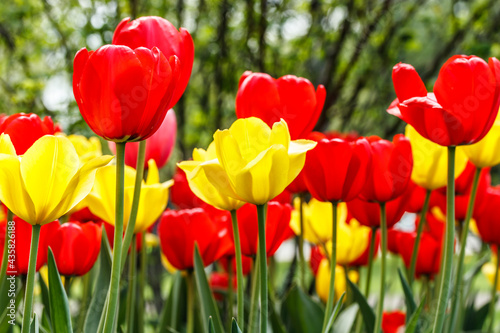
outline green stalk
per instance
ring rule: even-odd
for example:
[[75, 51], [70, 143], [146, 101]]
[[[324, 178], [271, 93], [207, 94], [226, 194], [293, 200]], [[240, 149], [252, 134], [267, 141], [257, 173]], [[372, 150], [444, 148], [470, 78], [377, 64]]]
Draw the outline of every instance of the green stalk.
[[134, 232], [136, 221], [140, 200], [140, 196], [142, 184], [144, 173], [145, 153], [146, 147], [146, 140], [142, 140], [144, 141], [140, 141], [139, 145], [136, 168], [136, 175], [134, 189], [134, 193], [130, 215], [127, 225], [121, 251], [121, 255], [123, 259], [121, 264], [121, 268], [120, 273], [123, 269], [125, 264], [125, 259], [129, 250], [130, 245]]
[[137, 311], [138, 333], [142, 333], [144, 330], [144, 310], [145, 306], [144, 301], [144, 294], [146, 277], [147, 263], [147, 256], [146, 237], [146, 232], [141, 233], [142, 245], [140, 252], [140, 264], [138, 288], [139, 292], [138, 293], [138, 304]]
[[379, 332], [381, 329], [382, 320], [384, 304], [385, 288], [385, 271], [386, 267], [387, 245], [387, 233], [386, 210], [386, 203], [380, 203], [380, 212], [381, 216], [380, 220], [381, 230], [381, 257], [380, 280], [380, 295], [377, 310], [376, 323], [374, 327], [374, 332]]
[[455, 182], [454, 178], [455, 170], [455, 153], [456, 147], [450, 146], [448, 149], [448, 168], [447, 203], [446, 226], [444, 250], [442, 257], [442, 269], [440, 282], [439, 295], [433, 329], [432, 333], [442, 333], [448, 300], [448, 295], [450, 286], [452, 269], [454, 240], [455, 216]]
[[414, 281], [417, 260], [420, 243], [422, 231], [423, 231], [423, 227], [426, 222], [426, 215], [428, 211], [429, 203], [431, 194], [431, 190], [427, 190], [422, 210], [420, 214], [420, 219], [418, 227], [415, 241], [412, 254], [411, 260], [410, 267], [408, 271], [408, 278], [409, 284], [411, 287]]
[[337, 208], [338, 202], [332, 202], [332, 213], [333, 217], [332, 222], [332, 237], [331, 242], [332, 244], [330, 260], [330, 278], [329, 293], [328, 300], [326, 306], [323, 323], [322, 332], [325, 333], [327, 324], [333, 311], [333, 307], [335, 291], [334, 288], [335, 281], [336, 259], [337, 235]]
[[[376, 235], [376, 231], [377, 231], [375, 227], [372, 227], [372, 230], [369, 251], [369, 258], [367, 270], [367, 275], [365, 283], [365, 290], [364, 294], [366, 299], [368, 299], [370, 290], [372, 270], [373, 264], [373, 258], [375, 249]], [[355, 332], [358, 333], [362, 332], [362, 327], [363, 323], [362, 318], [358, 312], [357, 319], [356, 328]]]
[[498, 257], [497, 258], [497, 262], [495, 272], [494, 282], [492, 287], [491, 294], [491, 300], [489, 306], [489, 315], [490, 320], [488, 328], [489, 333], [493, 332], [495, 315], [496, 297], [498, 282], [499, 275], [500, 261]]
[[[237, 217], [236, 210], [231, 210], [232, 223], [233, 235], [235, 247], [236, 268], [237, 274], [237, 321], [242, 332], [244, 332], [244, 323], [245, 325], [244, 316], [244, 282], [242, 262], [241, 244], [240, 243], [239, 229], [237, 221]], [[232, 271], [232, 264], [230, 264], [229, 270]]]
[[194, 286], [193, 271], [189, 271], [186, 276], [187, 292], [187, 320], [186, 333], [194, 333], [194, 301], [195, 303], [194, 294]]
[[[13, 214], [9, 209], [7, 212], [7, 221], [5, 238], [4, 245], [3, 254], [2, 258], [6, 258], [8, 259], [8, 246], [11, 235], [11, 231], [9, 229], [9, 222], [13, 220]], [[6, 275], [7, 269], [8, 260], [3, 260], [2, 265], [0, 269], [0, 281], [3, 281], [3, 277]]]
[[259, 272], [259, 266], [255, 263], [259, 262], [259, 253], [257, 253], [256, 259], [253, 263], [253, 266], [251, 290], [250, 292], [251, 296], [251, 300], [250, 307], [248, 331], [252, 333], [258, 331], [258, 302], [259, 278], [258, 280]]
[[129, 259], [129, 283], [127, 297], [127, 306], [126, 310], [127, 324], [128, 331], [130, 332], [134, 331], [135, 311], [137, 304], [136, 305], [137, 283], [137, 253], [137, 246], [136, 235], [134, 235], [132, 239], [132, 247]]
[[117, 317], [119, 302], [118, 304], [121, 269], [121, 257], [124, 211], [124, 173], [125, 165], [124, 160], [126, 143], [116, 143], [116, 196], [115, 219], [114, 247], [111, 273], [110, 286], [108, 293], [108, 301], [104, 326], [104, 333], [110, 333], [114, 331], [114, 326], [116, 315]]
[[25, 295], [23, 316], [22, 333], [26, 333], [30, 332], [30, 324], [32, 315], [33, 295], [35, 280], [37, 255], [41, 225], [32, 225], [32, 234], [29, 263]]
[[258, 242], [259, 248], [259, 271], [260, 293], [261, 308], [260, 319], [260, 333], [267, 333], [268, 298], [267, 269], [267, 263], [266, 230], [266, 204], [263, 205], [257, 205], [258, 223], [258, 229], [259, 238]]
[[299, 196], [299, 200], [300, 206], [299, 210], [300, 232], [298, 239], [299, 264], [300, 270], [300, 285], [305, 291], [307, 287], [305, 275], [306, 269], [306, 264], [304, 256], [304, 219], [303, 212], [304, 194], [300, 192]]
[[460, 250], [455, 278], [454, 292], [453, 295], [456, 295], [456, 301], [452, 303], [452, 308], [450, 320], [450, 333], [455, 332], [455, 330], [459, 308], [463, 301], [464, 286], [463, 282], [464, 268], [463, 270], [464, 263], [466, 244], [469, 228], [470, 221], [473, 214], [475, 201], [481, 170], [481, 168], [476, 168], [474, 176], [465, 220], [463, 226], [461, 235]]

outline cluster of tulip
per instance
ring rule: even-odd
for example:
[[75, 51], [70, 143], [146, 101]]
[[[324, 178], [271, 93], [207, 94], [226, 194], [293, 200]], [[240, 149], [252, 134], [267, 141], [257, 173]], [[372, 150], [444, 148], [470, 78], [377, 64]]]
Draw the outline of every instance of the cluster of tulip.
[[[21, 332], [42, 331], [69, 332], [74, 329], [87, 332], [144, 332], [146, 275], [148, 247], [159, 242], [163, 264], [170, 272], [170, 291], [161, 313], [151, 320], [160, 330], [224, 332], [223, 318], [231, 332], [266, 332], [271, 325], [273, 332], [350, 332], [396, 332], [405, 326], [408, 333], [432, 326], [432, 332], [455, 332], [462, 327], [469, 276], [464, 275], [466, 241], [471, 230], [495, 250], [500, 243], [495, 210], [500, 201], [500, 188], [491, 185], [490, 168], [500, 163], [500, 120], [496, 120], [500, 102], [500, 62], [492, 57], [488, 63], [475, 56], [453, 56], [443, 66], [431, 94], [413, 67], [404, 63], [393, 67], [393, 81], [397, 98], [387, 110], [407, 123], [406, 134], [398, 134], [390, 141], [377, 137], [312, 132], [323, 108], [326, 94], [323, 85], [316, 88], [306, 79], [288, 75], [275, 80], [269, 74], [246, 72], [241, 77], [236, 98], [236, 120], [229, 129], [217, 131], [207, 149], [195, 149], [190, 160], [180, 162], [172, 181], [160, 182], [159, 169], [166, 164], [175, 143], [176, 121], [173, 109], [188, 84], [194, 57], [194, 46], [190, 34], [159, 17], [144, 17], [133, 21], [123, 20], [114, 32], [113, 43], [95, 51], [79, 50], [74, 59], [73, 91], [83, 118], [95, 134], [106, 140], [117, 159], [102, 154], [100, 139], [65, 134], [49, 117], [42, 119], [31, 113], [0, 117], [0, 199], [3, 204], [0, 240], [3, 249], [0, 286], [0, 309], [6, 308], [7, 275], [22, 275], [24, 294]], [[406, 312], [384, 313], [388, 250], [402, 257], [406, 274], [399, 273], [406, 300]], [[297, 252], [283, 287], [282, 300], [274, 289], [273, 257], [284, 241], [295, 236]], [[380, 288], [376, 312], [368, 303], [372, 270], [380, 247]], [[75, 278], [83, 284], [78, 320], [73, 323], [68, 301], [71, 283]], [[493, 330], [499, 266], [495, 261], [488, 329]], [[39, 269], [44, 315], [33, 314], [35, 277]], [[420, 279], [424, 291], [417, 307], [414, 279]], [[455, 227], [460, 231], [459, 250], [455, 256]], [[398, 227], [413, 218], [411, 232]], [[2, 311], [0, 329], [7, 321], [8, 311]], [[222, 318], [218, 306], [226, 304], [227, 313]], [[127, 262], [128, 283], [121, 278]], [[294, 286], [295, 259], [299, 268]], [[208, 279], [204, 268], [214, 267]], [[311, 248], [309, 263], [304, 252]], [[178, 308], [185, 303], [185, 313]]]

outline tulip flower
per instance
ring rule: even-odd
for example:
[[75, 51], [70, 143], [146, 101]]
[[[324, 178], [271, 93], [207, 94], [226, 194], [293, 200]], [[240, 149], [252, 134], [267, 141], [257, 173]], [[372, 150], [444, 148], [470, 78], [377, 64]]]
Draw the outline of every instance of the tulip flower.
[[[355, 199], [346, 203], [350, 215], [352, 215], [357, 221], [363, 225], [374, 228], [379, 228], [381, 224], [380, 217], [380, 205], [376, 203], [367, 202], [360, 199]], [[386, 217], [387, 227], [390, 228], [395, 224], [400, 221], [405, 211], [407, 196], [403, 194], [402, 196], [386, 203]]]
[[[365, 248], [359, 257], [349, 262], [348, 267], [354, 267], [367, 266], [370, 261], [374, 260], [377, 256], [378, 250], [380, 243], [380, 235], [377, 231], [370, 227], [369, 231], [369, 235], [368, 239], [370, 240], [369, 243], [365, 244]], [[359, 222], [354, 219], [349, 220], [349, 224], [359, 224]], [[364, 293], [367, 294], [369, 293]]]
[[83, 164], [97, 157], [102, 156], [102, 152], [100, 140], [96, 137], [91, 137], [87, 139], [87, 138], [81, 135], [74, 135], [74, 134], [67, 137], [73, 145], [80, 159], [80, 162]]
[[269, 126], [283, 119], [287, 122], [290, 131], [290, 135], [293, 140], [306, 137], [313, 129], [321, 113], [326, 95], [325, 86], [319, 85], [316, 91], [310, 81], [304, 78], [300, 78], [292, 75], [287, 75], [277, 79], [273, 79], [270, 75], [263, 73], [253, 73], [247, 70], [240, 78], [238, 91], [236, 99], [236, 114], [238, 118], [257, 117], [261, 119]]
[[[172, 180], [160, 184], [159, 177], [159, 173], [154, 160], [148, 160], [149, 170], [147, 180], [142, 183], [137, 218], [134, 229], [135, 234], [141, 233], [145, 231], [159, 218], [166, 207], [168, 200], [168, 189], [172, 184]], [[116, 181], [116, 166], [111, 165], [100, 169], [97, 173], [94, 187], [87, 198], [86, 201], [91, 212], [103, 220], [113, 225], [115, 224], [115, 197], [114, 192]], [[124, 220], [128, 222], [132, 204], [134, 188], [135, 174], [135, 170], [130, 167], [125, 167], [125, 181]]]
[[177, 167], [175, 173], [173, 177], [174, 182], [170, 190], [170, 200], [176, 207], [180, 209], [184, 209], [197, 208], [202, 206], [206, 203], [203, 201], [194, 194], [190, 187], [187, 179], [186, 174], [181, 168]]
[[23, 155], [33, 144], [36, 141], [44, 135], [53, 135], [61, 130], [58, 125], [54, 125], [51, 117], [47, 116], [42, 119], [37, 115], [32, 113], [29, 114], [19, 113], [4, 118], [0, 123], [0, 133], [4, 133], [9, 135], [13, 145], [14, 145], [17, 155]]
[[114, 32], [112, 43], [119, 45], [125, 45], [133, 49], [140, 47], [145, 47], [149, 49], [156, 47], [168, 58], [175, 55], [180, 61], [179, 76], [179, 80], [171, 101], [169, 108], [173, 107], [178, 101], [184, 92], [190, 79], [194, 57], [194, 44], [190, 34], [186, 29], [182, 28], [178, 30], [167, 20], [163, 18], [155, 16], [145, 16], [131, 21], [130, 18], [126, 18], [121, 21]]
[[396, 333], [403, 332], [405, 326], [406, 320], [406, 313], [399, 311], [395, 311], [391, 312], [384, 312], [382, 320], [382, 333]]
[[232, 249], [232, 243], [227, 228], [221, 223], [214, 223], [210, 216], [201, 208], [179, 210], [181, 211], [167, 210], [162, 216], [158, 230], [162, 251], [170, 263], [176, 268], [182, 270], [188, 270], [193, 269], [193, 256], [195, 243], [197, 244], [205, 267], [226, 255]]
[[212, 272], [208, 279], [209, 285], [213, 292], [215, 300], [222, 301], [226, 295], [232, 294], [237, 288], [237, 283], [236, 279], [231, 278], [232, 284], [232, 288], [230, 291], [229, 287], [230, 283], [229, 282], [229, 274], [225, 272]]
[[98, 224], [91, 222], [86, 223], [74, 222], [69, 222], [61, 225], [55, 231], [52, 236], [48, 241], [48, 246], [52, 249], [59, 273], [66, 276], [84, 276], [94, 265], [100, 252], [102, 229]]
[[[329, 261], [325, 258], [321, 262], [318, 268], [316, 279], [316, 291], [321, 300], [326, 303], [328, 301], [330, 292], [330, 278], [331, 274]], [[339, 265], [337, 265], [335, 269], [335, 279], [334, 292], [335, 296], [334, 300], [339, 299], [342, 293], [346, 292], [347, 288], [347, 283], [346, 279], [345, 268]], [[347, 275], [351, 282], [356, 283], [359, 279], [359, 274], [355, 271], [349, 271]]]
[[[167, 162], [173, 150], [175, 144], [177, 128], [176, 116], [173, 109], [170, 109], [167, 113], [161, 125], [158, 129], [152, 136], [145, 140], [146, 141], [145, 160], [145, 169], [149, 168], [147, 163], [151, 158], [155, 161], [158, 168], [162, 168]], [[136, 142], [127, 143], [127, 148], [125, 154], [125, 164], [136, 169], [139, 147], [140, 143]], [[110, 141], [108, 143], [109, 147], [113, 153], [116, 153], [116, 146], [114, 142]]]
[[418, 213], [422, 212], [426, 197], [427, 190], [422, 187], [417, 185], [411, 180], [408, 185], [407, 193], [408, 191], [407, 200], [406, 211], [413, 213]]
[[98, 135], [109, 141], [121, 142], [140, 141], [146, 139], [155, 133], [162, 123], [169, 108], [174, 92], [177, 89], [180, 63], [175, 55], [167, 59], [157, 47], [150, 49], [142, 47], [134, 49], [120, 45], [106, 45], [92, 52], [82, 49], [76, 54], [74, 61], [73, 91], [82, 116], [91, 129]]
[[500, 218], [497, 214], [498, 205], [500, 204], [500, 186], [489, 187], [486, 192], [481, 201], [476, 203], [476, 207], [474, 215], [474, 219], [476, 220], [476, 225], [480, 236], [483, 241], [491, 245], [500, 246], [500, 227], [499, 229]]
[[[27, 222], [16, 216], [13, 219], [13, 230], [15, 230], [15, 242], [13, 243], [14, 247], [14, 252], [15, 259], [11, 262], [13, 266], [9, 265], [7, 271], [7, 275], [27, 275], [28, 273], [31, 240], [32, 238], [32, 226]], [[37, 272], [46, 263], [48, 248], [47, 243], [53, 236], [59, 225], [58, 221], [53, 221], [55, 222], [48, 223], [41, 227], [40, 234], [40, 245], [37, 251], [37, 256], [35, 268]], [[5, 240], [7, 236], [7, 220], [0, 222], [0, 248], [3, 249]], [[4, 261], [0, 260], [0, 264]]]

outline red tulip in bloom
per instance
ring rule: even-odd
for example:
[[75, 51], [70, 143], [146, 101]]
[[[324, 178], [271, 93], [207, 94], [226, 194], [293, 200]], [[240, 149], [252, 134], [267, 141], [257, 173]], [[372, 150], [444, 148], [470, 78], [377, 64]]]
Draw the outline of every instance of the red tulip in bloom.
[[178, 30], [167, 20], [160, 17], [152, 16], [145, 16], [132, 21], [128, 18], [123, 19], [117, 27], [113, 36], [113, 44], [125, 45], [131, 48], [145, 47], [149, 49], [156, 47], [168, 58], [174, 55], [178, 57], [180, 61], [180, 70], [179, 81], [172, 98], [169, 108], [173, 107], [184, 93], [190, 78], [194, 59], [194, 44], [190, 34], [186, 29], [182, 28]]
[[137, 141], [143, 140], [153, 135], [160, 126], [169, 108], [173, 94], [177, 86], [180, 66], [178, 58], [174, 56], [167, 59], [158, 48], [147, 49], [142, 47], [134, 49], [120, 45], [106, 45], [95, 51], [88, 51], [82, 48], [76, 55], [74, 61], [73, 92], [83, 118], [95, 133], [107, 140], [116, 142]]
[[198, 244], [199, 251], [205, 265], [206, 266], [221, 258], [226, 255], [231, 251], [233, 244], [229, 236], [225, 223], [218, 223], [212, 220], [210, 215], [201, 208], [196, 208], [177, 211], [167, 210], [162, 216], [158, 229], [162, 251], [172, 265], [179, 270], [187, 270], [193, 268], [194, 243]]
[[[9, 267], [7, 271], [8, 275], [26, 275], [28, 271], [30, 247], [31, 246], [32, 226], [28, 223], [18, 217], [14, 217], [15, 243], [15, 252], [14, 268]], [[52, 239], [54, 233], [59, 226], [58, 220], [41, 226], [38, 250], [36, 268], [37, 271], [46, 263], [47, 259], [48, 248], [47, 244], [48, 240]], [[0, 222], [0, 246], [3, 255], [4, 244], [6, 236], [7, 224], [6, 219], [2, 222]]]
[[[371, 227], [380, 227], [380, 204], [365, 201], [358, 198], [346, 203], [350, 215], [356, 219], [361, 224]], [[407, 195], [403, 195], [386, 203], [386, 216], [388, 229], [390, 228], [400, 220], [404, 213], [407, 202]]]
[[[144, 166], [146, 170], [148, 167], [148, 162], [151, 158], [156, 162], [157, 167], [161, 168], [165, 165], [169, 158], [175, 145], [177, 126], [176, 117], [173, 109], [170, 109], [164, 119], [162, 124], [154, 134], [146, 140], [145, 162]], [[125, 154], [125, 164], [134, 168], [136, 168], [139, 145], [139, 142], [132, 142], [127, 145], [127, 148]], [[114, 142], [109, 141], [108, 143], [110, 150], [114, 153], [116, 153], [116, 147]]]
[[[231, 264], [231, 267], [234, 278], [236, 278], [236, 262], [234, 254], [226, 256], [225, 256], [220, 259], [219, 262], [226, 272], [229, 272], [230, 266]], [[250, 257], [242, 256], [242, 265], [243, 275], [245, 276], [249, 274], [251, 272], [253, 260]]]
[[69, 216], [69, 221], [88, 222], [92, 222], [99, 223], [103, 221], [100, 218], [93, 214], [92, 213], [88, 207], [85, 207], [73, 213]]
[[365, 185], [366, 180], [366, 176], [371, 168], [371, 161], [372, 159], [370, 145], [366, 139], [363, 138], [351, 143], [340, 139], [324, 139], [319, 141], [314, 149], [307, 153], [306, 162], [304, 168], [305, 181], [308, 188], [313, 197], [321, 201], [349, 201], [356, 198]]
[[100, 225], [92, 222], [85, 223], [75, 222], [69, 222], [63, 224], [53, 233], [51, 238], [47, 242], [48, 246], [52, 249], [59, 273], [66, 276], [83, 276], [92, 268], [96, 261], [100, 251], [102, 229]]
[[393, 82], [397, 96], [400, 102], [399, 107], [400, 114], [396, 113], [402, 120], [411, 125], [424, 137], [443, 146], [452, 146], [472, 144], [482, 139], [491, 128], [499, 110], [500, 100], [500, 62], [495, 58], [490, 58], [488, 63], [475, 56], [456, 55], [450, 58], [442, 67], [433, 89], [434, 95], [428, 95], [424, 84], [415, 70], [411, 65], [400, 63], [393, 68]]
[[287, 122], [292, 140], [300, 138], [305, 138], [313, 129], [319, 117], [323, 107], [326, 95], [325, 86], [319, 85], [316, 91], [309, 80], [291, 75], [287, 75], [275, 80], [270, 75], [263, 73], [253, 73], [247, 70], [240, 79], [238, 91], [236, 99], [236, 114], [238, 118], [258, 117], [270, 126], [282, 118]]
[[8, 134], [16, 150], [17, 155], [21, 155], [25, 153], [27, 149], [31, 147], [34, 142], [44, 135], [52, 135], [61, 131], [58, 125], [54, 125], [51, 117], [44, 117], [43, 120], [37, 115], [32, 113], [29, 114], [20, 113], [9, 116], [4, 116], [0, 121], [0, 133], [4, 133]]
[[413, 166], [413, 160], [410, 142], [405, 136], [399, 134], [394, 137], [393, 142], [381, 139], [375, 136], [367, 138], [370, 143], [372, 151], [372, 165], [367, 171], [367, 178], [366, 183], [359, 197], [366, 201], [383, 203], [395, 199], [405, 191], [411, 178], [411, 174]]
[[[282, 243], [289, 235], [288, 231], [291, 215], [292, 206], [285, 204], [281, 204], [277, 202], [269, 202], [267, 207], [266, 228], [266, 248], [268, 257], [272, 256], [277, 250]], [[258, 229], [257, 210], [254, 204], [246, 204], [237, 211], [238, 224], [240, 233], [242, 255], [253, 257], [257, 254], [258, 240]]]
[[498, 210], [500, 206], [500, 186], [489, 187], [483, 197], [482, 201], [476, 201], [474, 212], [474, 216], [478, 230], [482, 240], [487, 243], [500, 246], [500, 217], [498, 213]]
[[[227, 293], [227, 291], [229, 284], [229, 277], [228, 273], [224, 272], [214, 272], [210, 274], [208, 279], [209, 285], [213, 292], [215, 299], [219, 301], [222, 301]], [[233, 283], [233, 290], [236, 291], [237, 287], [237, 283], [236, 276], [233, 275], [232, 281]]]
[[309, 264], [314, 276], [316, 276], [320, 266], [321, 262], [325, 257], [323, 253], [320, 251], [322, 251], [319, 246], [313, 246], [311, 249], [310, 259]]
[[410, 180], [407, 191], [408, 192], [406, 210], [407, 212], [416, 213], [420, 213], [423, 208], [424, 203], [427, 190]]
[[400, 311], [394, 311], [392, 312], [384, 312], [382, 319], [382, 333], [399, 333], [404, 331], [406, 314]]
[[200, 207], [206, 204], [194, 194], [190, 188], [187, 180], [185, 172], [181, 169], [177, 167], [175, 173], [173, 177], [174, 183], [170, 189], [170, 201], [180, 209], [187, 209]]

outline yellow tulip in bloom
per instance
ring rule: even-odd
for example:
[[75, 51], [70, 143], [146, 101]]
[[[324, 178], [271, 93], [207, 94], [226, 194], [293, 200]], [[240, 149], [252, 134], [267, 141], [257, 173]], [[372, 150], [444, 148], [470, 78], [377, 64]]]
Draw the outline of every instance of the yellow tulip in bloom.
[[465, 153], [471, 162], [477, 167], [482, 168], [487, 167], [491, 167], [500, 164], [500, 118], [498, 115], [493, 126], [485, 137], [481, 140], [475, 144], [464, 146], [463, 149]]
[[95, 137], [91, 137], [87, 139], [85, 136], [79, 135], [69, 135], [67, 138], [69, 139], [75, 148], [81, 162], [84, 163], [96, 157], [102, 156], [102, 152], [101, 145], [99, 138]]
[[103, 156], [95, 158], [80, 166], [79, 158], [72, 144], [67, 138], [60, 136], [51, 136], [47, 135], [38, 140], [27, 150], [23, 156], [17, 156], [12, 153], [14, 148], [7, 135], [2, 137], [0, 145], [0, 200], [16, 215], [33, 225], [44, 225], [64, 215], [87, 195], [92, 188], [97, 169], [109, 163], [113, 156]]
[[[447, 185], [447, 148], [439, 145], [423, 137], [411, 126], [407, 124], [405, 131], [405, 136], [409, 139], [411, 144], [414, 164], [411, 176], [411, 179], [418, 185], [430, 191]], [[467, 158], [464, 152], [464, 147], [460, 147], [456, 149], [455, 166], [455, 178], [463, 172], [467, 163]]]
[[[316, 245], [325, 244], [332, 239], [332, 228], [333, 210], [331, 202], [322, 202], [313, 198], [307, 203], [303, 202], [304, 239]], [[295, 209], [292, 213], [290, 224], [290, 226], [296, 235], [300, 235], [300, 198], [295, 198], [294, 203]], [[347, 208], [345, 203], [338, 203], [337, 213], [338, 225], [346, 222], [347, 216]]]
[[262, 205], [278, 195], [295, 179], [303, 167], [307, 151], [313, 149], [316, 143], [308, 140], [299, 140], [291, 141], [287, 125], [284, 120], [274, 123], [272, 129], [259, 118], [252, 117], [236, 120], [228, 130], [218, 131], [214, 134], [214, 140], [217, 159], [199, 165], [203, 168], [208, 180], [218, 191], [227, 196], [243, 201], [258, 205]]
[[[330, 275], [330, 265], [328, 259], [324, 258], [320, 263], [317, 273], [316, 278], [316, 291], [318, 295], [323, 302], [327, 302], [328, 297], [329, 293]], [[342, 294], [346, 291], [346, 287], [347, 283], [345, 276], [345, 272], [343, 267], [337, 264], [335, 271], [335, 299], [339, 299]], [[349, 271], [348, 274], [349, 279], [356, 284], [359, 278], [359, 274], [355, 271]]]
[[[142, 185], [137, 216], [134, 233], [139, 233], [143, 232], [153, 224], [160, 216], [166, 207], [168, 200], [168, 189], [173, 183], [171, 180], [163, 183], [159, 183], [159, 173], [155, 162], [152, 159], [148, 161], [148, 176], [146, 181]], [[93, 188], [86, 201], [91, 212], [105, 221], [114, 225], [115, 221], [115, 197], [116, 167], [114, 164], [100, 169], [96, 175], [96, 180]], [[124, 216], [124, 227], [126, 227], [129, 219], [133, 200], [134, 186], [136, 172], [133, 168], [126, 166], [125, 171]]]
[[[336, 251], [337, 255], [336, 259], [338, 265], [348, 265], [360, 257], [369, 246], [370, 236], [370, 228], [361, 224], [355, 220], [351, 220], [349, 225], [344, 221], [338, 222], [337, 233], [337, 238]], [[331, 241], [329, 241], [326, 246], [330, 257], [332, 246]]]
[[240, 208], [245, 202], [233, 198], [225, 195], [218, 190], [208, 179], [205, 173], [205, 170], [202, 164], [211, 163], [218, 163], [215, 148], [215, 144], [212, 142], [206, 151], [202, 149], [193, 149], [193, 161], [183, 161], [177, 165], [184, 171], [185, 171], [188, 182], [191, 189], [195, 195], [205, 202], [217, 208], [230, 211]]

